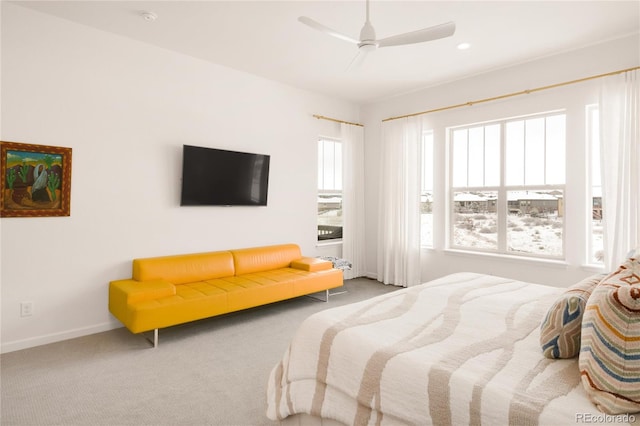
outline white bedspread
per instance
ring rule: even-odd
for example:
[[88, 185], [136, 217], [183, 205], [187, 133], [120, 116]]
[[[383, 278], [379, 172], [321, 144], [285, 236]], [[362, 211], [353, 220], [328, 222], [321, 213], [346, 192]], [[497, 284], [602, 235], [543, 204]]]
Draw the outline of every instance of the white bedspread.
[[607, 423], [628, 423], [628, 416], [605, 416], [587, 399], [580, 382], [577, 360], [551, 360], [543, 357], [538, 341], [540, 324], [547, 310], [563, 289], [521, 282], [498, 277], [468, 273], [458, 273], [415, 287], [399, 290], [362, 302], [326, 310], [311, 316], [301, 325], [282, 360], [272, 371], [268, 386], [268, 417], [276, 421], [301, 412], [354, 425], [460, 425], [464, 424], [503, 425]]

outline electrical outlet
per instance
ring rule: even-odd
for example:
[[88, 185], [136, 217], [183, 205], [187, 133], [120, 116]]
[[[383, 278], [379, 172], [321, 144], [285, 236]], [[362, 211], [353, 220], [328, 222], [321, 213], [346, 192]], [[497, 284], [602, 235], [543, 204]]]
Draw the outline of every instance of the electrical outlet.
[[33, 314], [33, 302], [27, 301], [20, 303], [20, 313], [21, 317], [25, 317], [32, 316]]

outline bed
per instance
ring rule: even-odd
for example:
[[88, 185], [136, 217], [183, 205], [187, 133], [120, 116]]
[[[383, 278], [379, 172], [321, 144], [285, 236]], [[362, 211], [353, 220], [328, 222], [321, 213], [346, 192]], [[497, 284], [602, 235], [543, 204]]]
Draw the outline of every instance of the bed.
[[600, 412], [586, 395], [581, 382], [577, 359], [551, 359], [543, 357], [539, 342], [540, 324], [547, 311], [564, 289], [474, 273], [457, 273], [414, 287], [403, 289], [360, 302], [323, 311], [311, 316], [302, 323], [281, 360], [272, 370], [267, 389], [267, 417], [285, 424], [434, 425], [549, 425], [591, 423], [639, 424], [640, 415], [607, 415]]

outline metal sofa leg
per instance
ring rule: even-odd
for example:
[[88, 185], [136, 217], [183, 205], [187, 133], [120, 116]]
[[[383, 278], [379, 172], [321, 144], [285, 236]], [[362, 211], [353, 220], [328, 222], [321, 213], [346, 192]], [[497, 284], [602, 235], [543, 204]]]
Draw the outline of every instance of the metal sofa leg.
[[157, 327], [153, 332], [153, 340], [148, 337], [147, 336], [147, 335], [143, 333], [143, 335], [147, 341], [151, 343], [153, 346], [153, 348], [157, 348], [158, 344], [158, 339], [159, 333]]
[[328, 302], [329, 300], [329, 289], [325, 290], [325, 299], [323, 300], [322, 298], [318, 296], [314, 296], [315, 293], [305, 295], [305, 296], [318, 300], [325, 302]]

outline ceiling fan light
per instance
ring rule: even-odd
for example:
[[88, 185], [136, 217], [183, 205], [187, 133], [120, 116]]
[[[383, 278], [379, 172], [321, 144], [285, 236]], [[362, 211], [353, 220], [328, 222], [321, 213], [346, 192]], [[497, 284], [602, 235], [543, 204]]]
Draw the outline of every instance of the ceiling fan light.
[[465, 42], [462, 43], [458, 44], [457, 47], [458, 50], [466, 50], [470, 48], [472, 44]]

